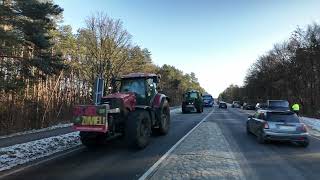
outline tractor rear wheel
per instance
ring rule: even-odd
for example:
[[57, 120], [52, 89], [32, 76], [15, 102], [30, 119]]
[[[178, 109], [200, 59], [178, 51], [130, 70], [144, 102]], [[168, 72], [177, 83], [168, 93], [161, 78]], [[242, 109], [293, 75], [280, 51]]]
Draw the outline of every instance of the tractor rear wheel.
[[127, 142], [130, 147], [141, 149], [147, 146], [149, 142], [151, 133], [151, 121], [150, 116], [148, 111], [140, 109], [136, 109], [135, 111], [131, 112], [128, 113], [128, 117], [127, 119], [125, 133]]
[[159, 128], [157, 130], [160, 135], [166, 135], [168, 133], [170, 126], [170, 109], [169, 104], [167, 100], [164, 100], [161, 110], [161, 112], [159, 124]]

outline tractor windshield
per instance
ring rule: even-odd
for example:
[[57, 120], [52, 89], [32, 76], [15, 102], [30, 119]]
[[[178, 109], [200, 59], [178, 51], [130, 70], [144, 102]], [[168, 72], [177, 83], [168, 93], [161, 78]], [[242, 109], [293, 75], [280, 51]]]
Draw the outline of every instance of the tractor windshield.
[[190, 92], [186, 93], [186, 96], [185, 97], [189, 99], [189, 98], [192, 99], [196, 99], [198, 96], [196, 92]]
[[146, 99], [146, 92], [145, 85], [145, 81], [142, 77], [141, 79], [122, 79], [121, 81], [121, 85], [120, 92], [131, 92], [135, 93], [137, 100], [137, 104], [144, 104]]
[[121, 90], [119, 91], [124, 92], [133, 92], [141, 96], [145, 97], [145, 86], [144, 79], [124, 79], [123, 81], [122, 79], [121, 86]]

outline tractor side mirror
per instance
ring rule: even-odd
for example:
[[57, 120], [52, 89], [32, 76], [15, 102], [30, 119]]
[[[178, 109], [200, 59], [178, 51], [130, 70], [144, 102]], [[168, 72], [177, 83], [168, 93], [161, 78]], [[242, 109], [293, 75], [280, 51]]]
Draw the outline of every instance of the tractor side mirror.
[[158, 86], [157, 85], [157, 89], [156, 87], [158, 93], [163, 93], [163, 89]]

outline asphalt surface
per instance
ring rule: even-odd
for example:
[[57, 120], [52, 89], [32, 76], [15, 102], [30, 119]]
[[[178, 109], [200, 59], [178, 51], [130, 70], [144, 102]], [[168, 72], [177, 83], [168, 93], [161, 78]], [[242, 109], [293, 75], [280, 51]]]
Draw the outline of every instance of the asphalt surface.
[[110, 142], [103, 147], [93, 150], [83, 148], [80, 150], [62, 157], [19, 172], [5, 177], [4, 179], [73, 179], [133, 179], [137, 179], [141, 176], [164, 154], [178, 141], [205, 117], [212, 108], [201, 114], [196, 113], [184, 114], [179, 113], [171, 115], [171, 125], [169, 133], [165, 136], [153, 136], [150, 143], [145, 149], [139, 151], [137, 150], [128, 149], [123, 139], [116, 139]]
[[[118, 139], [110, 142], [104, 147], [94, 150], [83, 149], [65, 156], [25, 170], [4, 178], [7, 179], [93, 179], [137, 179], [183, 136], [207, 115], [213, 108], [206, 108], [204, 113], [200, 114], [177, 114], [172, 117], [171, 129], [167, 136], [153, 137], [150, 144], [146, 149], [138, 151], [129, 150], [125, 145], [124, 140]], [[280, 143], [258, 144], [254, 135], [247, 135], [245, 129], [245, 123], [248, 116], [237, 109], [228, 108], [227, 110], [215, 108], [214, 112], [207, 121], [213, 121], [217, 123], [230, 146], [234, 155], [238, 161], [246, 179], [277, 180], [289, 179], [292, 180], [297, 179], [301, 180], [306, 179], [319, 179], [320, 175], [320, 140], [310, 136], [310, 147], [304, 148], [288, 143]]]
[[320, 175], [320, 140], [312, 137], [310, 137], [310, 145], [306, 149], [290, 143], [284, 143], [274, 142], [266, 144], [258, 144], [255, 135], [246, 135], [245, 123], [247, 119], [247, 115], [237, 109], [230, 108], [226, 111], [224, 110], [220, 110], [213, 114], [213, 121], [217, 122], [226, 138], [239, 162], [246, 179], [273, 180], [282, 180], [286, 179], [295, 180], [302, 180], [306, 179], [310, 180], [315, 179], [319, 179]]

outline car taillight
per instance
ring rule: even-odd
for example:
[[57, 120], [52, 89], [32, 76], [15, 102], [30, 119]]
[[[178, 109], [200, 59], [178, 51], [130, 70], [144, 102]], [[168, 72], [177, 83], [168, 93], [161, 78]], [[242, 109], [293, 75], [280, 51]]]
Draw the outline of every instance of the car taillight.
[[267, 122], [265, 122], [264, 125], [264, 129], [269, 129], [269, 126]]
[[300, 130], [304, 132], [307, 132], [307, 128], [305, 124], [304, 123], [301, 127], [300, 125]]

